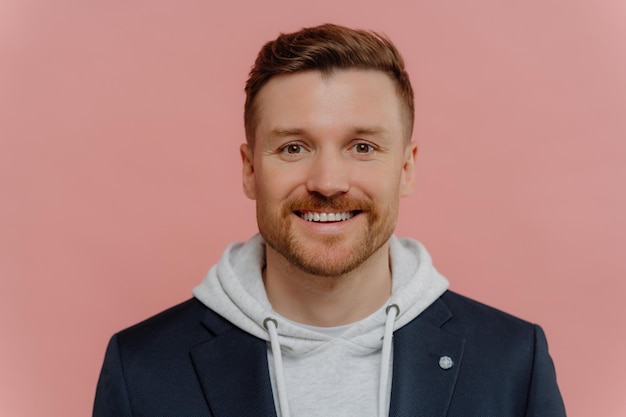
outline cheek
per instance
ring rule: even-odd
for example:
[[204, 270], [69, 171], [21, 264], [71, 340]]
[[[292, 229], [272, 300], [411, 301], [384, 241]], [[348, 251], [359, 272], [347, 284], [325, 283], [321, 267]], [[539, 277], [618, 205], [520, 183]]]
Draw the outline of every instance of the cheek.
[[361, 190], [371, 198], [383, 202], [389, 202], [393, 199], [397, 199], [399, 195], [401, 182], [401, 171], [395, 167], [385, 166], [380, 166], [376, 167], [371, 167], [360, 170], [354, 174], [355, 181], [352, 185]]
[[256, 180], [256, 186], [257, 196], [269, 204], [279, 204], [292, 195], [298, 187], [301, 182], [298, 179], [294, 172], [277, 169], [266, 169], [258, 173]]

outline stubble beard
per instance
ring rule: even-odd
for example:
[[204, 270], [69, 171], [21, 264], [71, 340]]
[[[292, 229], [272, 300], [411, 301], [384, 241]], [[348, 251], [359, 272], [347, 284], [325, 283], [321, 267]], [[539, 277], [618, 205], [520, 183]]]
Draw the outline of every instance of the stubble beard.
[[[277, 215], [267, 208], [257, 205], [257, 220], [260, 233], [268, 245], [285, 258], [288, 262], [302, 271], [315, 276], [326, 277], [338, 277], [355, 270], [386, 243], [395, 229], [398, 209], [397, 204], [388, 206], [383, 214], [371, 202], [340, 197], [327, 197], [313, 194], [306, 198], [287, 201]], [[339, 211], [358, 210], [361, 216], [367, 216], [367, 226], [358, 231], [358, 236], [315, 236], [313, 243], [304, 236], [298, 236], [293, 223], [299, 221], [293, 217], [294, 210]]]

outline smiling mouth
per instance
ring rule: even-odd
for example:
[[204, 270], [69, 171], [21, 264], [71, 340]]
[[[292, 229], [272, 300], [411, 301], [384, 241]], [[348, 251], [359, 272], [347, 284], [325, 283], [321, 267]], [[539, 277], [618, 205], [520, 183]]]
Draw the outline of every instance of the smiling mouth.
[[352, 218], [362, 211], [355, 211], [328, 212], [301, 211], [296, 211], [296, 214], [301, 218], [307, 221], [312, 222], [317, 222], [321, 223], [330, 222], [338, 222], [348, 220]]

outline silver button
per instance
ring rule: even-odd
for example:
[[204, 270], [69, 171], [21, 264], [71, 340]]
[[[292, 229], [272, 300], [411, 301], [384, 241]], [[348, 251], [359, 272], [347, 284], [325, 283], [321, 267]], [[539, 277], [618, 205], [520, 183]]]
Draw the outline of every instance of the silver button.
[[454, 363], [452, 359], [448, 356], [442, 356], [439, 360], [439, 365], [441, 369], [447, 370], [453, 367]]

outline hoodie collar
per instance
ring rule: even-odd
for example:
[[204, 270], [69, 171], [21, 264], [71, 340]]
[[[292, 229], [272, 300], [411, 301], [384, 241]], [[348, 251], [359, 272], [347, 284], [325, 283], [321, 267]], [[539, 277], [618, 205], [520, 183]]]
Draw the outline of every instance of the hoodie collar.
[[[265, 243], [261, 236], [257, 234], [245, 243], [234, 243], [227, 248], [219, 261], [208, 273], [203, 281], [193, 291], [194, 296], [211, 309], [244, 331], [266, 341], [271, 341], [264, 322], [268, 318], [276, 319], [280, 344], [285, 353], [298, 355], [307, 352], [333, 339], [332, 337], [300, 326], [283, 318], [273, 311], [266, 294], [261, 275], [261, 270], [265, 263]], [[385, 323], [387, 306], [394, 304], [398, 306], [399, 312], [395, 321], [393, 330], [400, 328], [416, 317], [438, 298], [448, 287], [448, 281], [435, 270], [429, 254], [419, 242], [411, 239], [402, 239], [392, 236], [390, 240], [390, 251], [392, 274], [392, 294], [388, 302], [371, 315], [351, 326], [341, 337], [366, 349], [379, 349], [381, 346]]]

